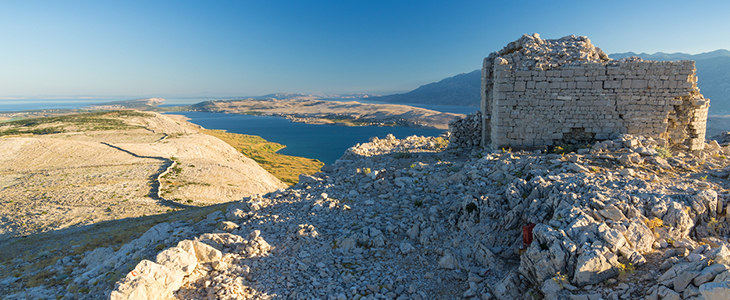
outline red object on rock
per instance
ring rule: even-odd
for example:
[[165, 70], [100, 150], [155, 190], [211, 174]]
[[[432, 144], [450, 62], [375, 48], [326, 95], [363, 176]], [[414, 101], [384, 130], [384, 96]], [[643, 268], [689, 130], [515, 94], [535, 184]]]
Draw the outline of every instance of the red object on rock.
[[531, 244], [533, 240], [533, 230], [536, 225], [535, 223], [530, 223], [527, 225], [522, 227], [523, 235], [523, 248], [525, 248]]

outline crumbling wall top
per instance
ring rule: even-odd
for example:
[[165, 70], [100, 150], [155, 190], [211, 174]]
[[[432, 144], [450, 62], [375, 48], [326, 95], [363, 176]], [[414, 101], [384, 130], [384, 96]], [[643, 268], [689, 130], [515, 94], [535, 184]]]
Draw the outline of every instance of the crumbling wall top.
[[487, 61], [492, 62], [498, 57], [505, 59], [518, 70], [547, 70], [570, 64], [591, 62], [602, 63], [608, 62], [610, 59], [601, 49], [592, 45], [590, 39], [585, 36], [578, 36], [572, 35], [553, 40], [540, 38], [539, 34], [535, 33], [531, 35], [525, 34], [517, 40], [510, 43], [501, 50], [493, 53], [487, 57]]

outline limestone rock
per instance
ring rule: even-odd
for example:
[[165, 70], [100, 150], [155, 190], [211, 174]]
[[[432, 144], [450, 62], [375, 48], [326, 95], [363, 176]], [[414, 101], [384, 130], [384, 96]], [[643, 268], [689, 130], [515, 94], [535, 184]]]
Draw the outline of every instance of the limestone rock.
[[641, 221], [635, 218], [630, 224], [626, 233], [626, 239], [631, 246], [641, 253], [644, 252], [650, 251], [654, 242], [654, 236], [651, 230]]
[[198, 237], [197, 239], [199, 242], [207, 244], [219, 250], [223, 250], [224, 247], [228, 247], [233, 248], [238, 244], [239, 244], [245, 241], [241, 236], [229, 233], [207, 233]]
[[692, 271], [684, 271], [686, 272], [679, 273], [673, 280], [673, 289], [678, 293], [682, 293], [685, 289], [699, 273], [700, 272]]
[[451, 253], [447, 253], [439, 259], [438, 264], [440, 268], [453, 270], [459, 267], [458, 261], [456, 259]]
[[728, 265], [730, 265], [730, 250], [724, 245], [722, 245], [718, 248], [713, 250], [710, 254], [710, 255], [716, 263]]
[[194, 250], [189, 247], [178, 247], [180, 246], [166, 249], [159, 253], [156, 258], [156, 262], [161, 265], [165, 266], [172, 270], [177, 270], [181, 272], [185, 275], [191, 274], [197, 265], [197, 259]]
[[221, 230], [225, 231], [230, 232], [240, 227], [236, 224], [232, 222], [228, 221], [223, 221], [219, 223], [218, 228]]
[[111, 293], [109, 298], [110, 300], [135, 299], [141, 299], [162, 300], [172, 297], [172, 292], [176, 291], [182, 285], [183, 273], [180, 271], [173, 271], [166, 267], [147, 260], [143, 260], [124, 278], [118, 282], [115, 288]]
[[211, 262], [220, 260], [222, 257], [222, 252], [204, 243], [197, 241], [193, 241], [193, 247], [197, 258], [199, 263]]
[[506, 276], [496, 283], [492, 288], [493, 293], [496, 298], [501, 300], [516, 299], [520, 298], [520, 291], [519, 284], [521, 280], [520, 279], [518, 274], [514, 272], [509, 272]]
[[665, 286], [660, 286], [658, 290], [658, 296], [663, 300], [680, 300], [681, 298], [680, 294], [670, 289]]
[[621, 232], [615, 229], [609, 228], [605, 223], [601, 223], [598, 227], [598, 235], [605, 241], [607, 246], [614, 252], [618, 251], [618, 249], [622, 248], [627, 242], [625, 238]]
[[670, 235], [671, 233], [676, 241], [680, 239], [688, 236], [689, 232], [694, 225], [694, 221], [692, 219], [685, 210], [683, 205], [677, 202], [672, 201], [669, 204], [666, 215], [663, 216], [664, 223], [671, 225]]
[[703, 269], [693, 280], [693, 285], [700, 286], [705, 283], [713, 280], [717, 275], [730, 269], [727, 265], [716, 263]]
[[557, 231], [546, 225], [541, 223], [536, 225], [533, 230], [534, 240], [523, 255], [519, 267], [519, 272], [536, 284], [541, 284], [545, 280], [551, 278], [557, 273], [566, 274], [574, 268], [575, 264], [577, 245], [562, 232]]
[[612, 205], [610, 205], [601, 210], [599, 210], [598, 213], [605, 218], [608, 219], [615, 221], [620, 221], [624, 219], [625, 219], [625, 217], [622, 211], [618, 208]]
[[704, 284], [699, 287], [700, 292], [705, 299], [710, 300], [726, 300], [730, 299], [730, 281], [724, 281], [720, 282], [710, 282]]
[[618, 275], [617, 271], [608, 261], [606, 257], [594, 250], [589, 250], [582, 253], [578, 258], [575, 271], [572, 282], [577, 286], [581, 286], [598, 283]]

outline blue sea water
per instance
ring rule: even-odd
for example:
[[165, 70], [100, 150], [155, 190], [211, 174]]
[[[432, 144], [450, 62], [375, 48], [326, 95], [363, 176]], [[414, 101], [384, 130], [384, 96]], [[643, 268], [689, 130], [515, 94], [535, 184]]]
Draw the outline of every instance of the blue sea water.
[[[0, 112], [9, 112], [29, 110], [56, 109], [79, 109], [86, 106], [97, 104], [101, 104], [109, 102], [125, 100], [130, 100], [130, 98], [50, 98], [46, 99], [0, 99]], [[210, 98], [166, 98], [164, 106], [186, 105], [193, 104], [208, 100], [214, 100]]]
[[444, 130], [402, 127], [357, 126], [353, 127], [332, 125], [321, 125], [298, 123], [279, 117], [258, 116], [231, 114], [199, 112], [174, 112], [188, 117], [192, 123], [200, 125], [207, 129], [223, 129], [234, 133], [254, 135], [260, 136], [267, 140], [288, 146], [277, 153], [317, 159], [327, 164], [332, 164], [350, 147], [360, 143], [368, 142], [370, 137], [385, 138], [389, 133], [399, 138], [404, 138], [411, 135], [428, 136], [439, 136]]
[[[288, 146], [278, 152], [282, 154], [313, 158], [331, 164], [343, 154], [345, 150], [358, 143], [368, 142], [370, 137], [384, 138], [390, 132], [398, 138], [404, 138], [411, 135], [432, 136], [439, 136], [444, 130], [402, 127], [388, 127], [366, 126], [351, 127], [331, 125], [320, 125], [297, 123], [278, 117], [255, 116], [217, 113], [189, 112], [176, 113], [185, 115], [194, 123], [209, 129], [222, 129], [235, 133], [255, 135], [260, 136], [267, 140]], [[69, 99], [0, 99], [0, 112], [45, 109], [77, 109], [85, 106], [124, 99]], [[454, 106], [405, 104], [445, 112], [468, 114], [478, 109], [474, 108]], [[182, 98], [178, 99], [166, 99], [165, 106], [191, 104], [211, 99], [195, 98]], [[381, 102], [358, 99], [356, 101], [368, 103], [379, 103]]]
[[107, 100], [103, 101], [82, 99], [43, 99], [39, 100], [17, 99], [0, 99], [0, 112], [5, 112], [29, 110], [52, 109], [77, 109], [92, 104], [109, 101]]

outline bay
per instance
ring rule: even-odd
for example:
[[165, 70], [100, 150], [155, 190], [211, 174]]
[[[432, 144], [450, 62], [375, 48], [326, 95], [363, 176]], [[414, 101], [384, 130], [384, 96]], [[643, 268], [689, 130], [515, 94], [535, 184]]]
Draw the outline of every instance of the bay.
[[323, 125], [298, 123], [278, 117], [200, 112], [175, 112], [174, 114], [183, 115], [188, 118], [190, 122], [202, 126], [207, 129], [220, 129], [235, 133], [260, 136], [269, 141], [286, 145], [287, 147], [277, 152], [281, 154], [311, 158], [317, 159], [327, 164], [332, 164], [344, 154], [345, 150], [359, 143], [367, 143], [371, 137], [385, 138], [388, 134], [392, 134], [397, 138], [404, 138], [411, 135], [428, 136], [439, 136], [445, 130], [404, 127], [353, 126]]

